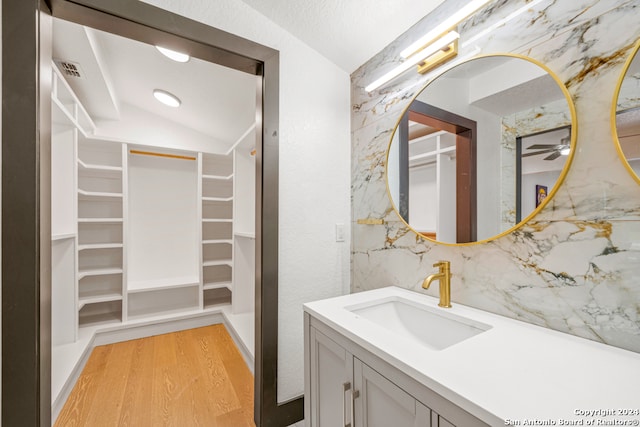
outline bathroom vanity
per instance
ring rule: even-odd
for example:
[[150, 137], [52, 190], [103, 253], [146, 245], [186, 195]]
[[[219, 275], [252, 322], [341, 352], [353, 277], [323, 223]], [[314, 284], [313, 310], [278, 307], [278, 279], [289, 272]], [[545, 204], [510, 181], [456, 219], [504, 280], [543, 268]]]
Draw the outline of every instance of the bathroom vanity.
[[[472, 426], [523, 425], [527, 422], [545, 421], [549, 423], [532, 425], [584, 425], [593, 420], [640, 420], [636, 386], [640, 381], [640, 354], [609, 346], [456, 304], [450, 309], [439, 308], [435, 298], [395, 287], [389, 287], [305, 304], [305, 418], [307, 426]], [[597, 409], [618, 410], [607, 417], [584, 414]]]

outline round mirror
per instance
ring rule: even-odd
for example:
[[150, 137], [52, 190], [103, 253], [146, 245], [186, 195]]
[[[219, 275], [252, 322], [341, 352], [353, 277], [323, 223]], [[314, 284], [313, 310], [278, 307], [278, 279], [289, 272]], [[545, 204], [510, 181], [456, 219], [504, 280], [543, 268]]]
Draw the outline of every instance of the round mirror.
[[640, 55], [637, 54], [640, 47], [639, 41], [626, 63], [616, 93], [614, 105], [614, 112], [615, 128], [617, 136], [616, 140], [618, 145], [617, 148], [623, 158], [628, 169], [639, 183], [640, 181]]
[[456, 65], [431, 81], [412, 101], [399, 120], [389, 145], [386, 164], [388, 192], [394, 207], [404, 222], [423, 237], [446, 244], [461, 244], [485, 241], [507, 233], [538, 212], [555, 192], [566, 172], [573, 156], [575, 140], [575, 112], [569, 93], [559, 79], [544, 66], [525, 57], [505, 54], [478, 57]]

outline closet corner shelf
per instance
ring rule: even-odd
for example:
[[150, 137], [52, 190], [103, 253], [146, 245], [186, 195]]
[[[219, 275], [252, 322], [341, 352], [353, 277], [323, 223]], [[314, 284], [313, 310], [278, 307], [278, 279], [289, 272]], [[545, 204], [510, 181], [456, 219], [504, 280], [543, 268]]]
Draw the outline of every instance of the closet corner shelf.
[[53, 234], [51, 240], [54, 241], [70, 239], [76, 237], [76, 233], [62, 233], [60, 234]]
[[96, 314], [83, 316], [81, 315], [79, 319], [79, 328], [90, 328], [105, 325], [122, 323], [121, 312], [113, 312]]
[[124, 219], [120, 218], [78, 218], [78, 222], [81, 223], [95, 223], [99, 224], [118, 223], [122, 223]]
[[206, 290], [221, 289], [228, 289], [230, 292], [232, 289], [232, 282], [213, 282], [209, 283], [204, 283], [203, 288], [206, 292]]
[[118, 293], [103, 293], [105, 294], [100, 294], [85, 296], [80, 295], [78, 302], [78, 310], [81, 310], [85, 305], [105, 302], [116, 301], [122, 300], [122, 295]]
[[203, 240], [202, 243], [203, 245], [208, 244], [233, 244], [233, 241], [230, 239], [211, 239], [207, 240]]
[[86, 277], [93, 276], [111, 275], [118, 274], [123, 274], [123, 268], [102, 268], [99, 269], [80, 270], [78, 274], [78, 279], [80, 280]]
[[86, 163], [78, 158], [78, 164], [80, 168], [88, 171], [96, 171], [116, 173], [122, 173], [123, 168], [119, 166], [112, 166], [92, 164]]
[[88, 250], [103, 249], [110, 249], [123, 248], [123, 244], [121, 243], [103, 243], [99, 244], [83, 244], [78, 246], [78, 251]]
[[234, 232], [234, 234], [235, 236], [240, 237], [251, 239], [255, 239], [255, 233], [249, 232]]
[[202, 220], [203, 222], [218, 223], [230, 223], [234, 221], [231, 219], [212, 218], [211, 218], [203, 218]]
[[229, 202], [233, 201], [233, 197], [211, 197], [203, 196], [202, 199], [204, 201], [224, 202]]
[[232, 260], [228, 259], [224, 260], [216, 260], [204, 261], [202, 265], [204, 266], [202, 267], [217, 266], [226, 266], [224, 265], [231, 267], [232, 265]]
[[203, 174], [202, 176], [203, 180], [229, 180], [233, 178], [233, 174], [227, 175], [229, 176], [213, 175], [209, 175]]
[[439, 154], [445, 154], [453, 152], [455, 152], [457, 147], [453, 146], [452, 147], [448, 147], [419, 154], [409, 157], [409, 161], [413, 161], [431, 157], [434, 157]]
[[121, 193], [113, 193], [105, 192], [89, 191], [78, 189], [78, 195], [79, 199], [101, 199], [99, 198], [106, 199], [121, 199], [124, 195]]

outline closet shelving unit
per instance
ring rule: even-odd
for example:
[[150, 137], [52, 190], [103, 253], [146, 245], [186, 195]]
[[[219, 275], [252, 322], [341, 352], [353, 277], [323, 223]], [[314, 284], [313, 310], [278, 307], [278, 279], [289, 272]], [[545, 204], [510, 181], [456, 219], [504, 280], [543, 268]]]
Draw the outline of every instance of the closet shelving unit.
[[52, 341], [54, 348], [60, 348], [66, 344], [73, 343], [77, 338], [78, 311], [77, 306], [77, 294], [78, 260], [77, 255], [78, 241], [76, 188], [77, 184], [76, 157], [78, 136], [94, 130], [94, 124], [54, 63], [52, 79], [52, 147], [51, 176], [52, 206], [51, 214], [52, 222]]
[[201, 185], [202, 243], [203, 308], [210, 308], [220, 304], [230, 304], [233, 289], [232, 282], [233, 260], [233, 201], [234, 171], [233, 154], [225, 155], [202, 154], [199, 159], [202, 180]]
[[124, 163], [123, 144], [79, 135], [77, 143], [77, 174], [78, 261], [78, 306], [80, 327], [117, 323], [123, 321], [124, 277], [123, 253], [124, 249]]

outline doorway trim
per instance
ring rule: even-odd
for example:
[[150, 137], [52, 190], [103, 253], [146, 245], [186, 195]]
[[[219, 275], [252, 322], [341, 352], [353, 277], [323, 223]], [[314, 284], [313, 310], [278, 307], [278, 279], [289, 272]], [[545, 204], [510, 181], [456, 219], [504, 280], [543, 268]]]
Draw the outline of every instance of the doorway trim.
[[399, 165], [400, 173], [400, 213], [405, 212], [407, 216], [403, 217], [408, 224], [409, 220], [409, 148], [409, 134], [408, 129], [409, 121], [413, 121], [454, 134], [456, 138], [456, 243], [466, 243], [476, 241], [477, 231], [477, 181], [476, 173], [477, 167], [477, 122], [418, 100], [414, 100], [404, 114], [399, 124], [401, 128], [399, 135], [400, 145]]
[[51, 144], [49, 111], [50, 95], [51, 29], [42, 26], [54, 16], [149, 43], [161, 43], [179, 50], [184, 47], [196, 57], [259, 76], [257, 87], [257, 124], [263, 132], [257, 132], [256, 151], [256, 221], [255, 418], [256, 426], [285, 426], [303, 419], [303, 397], [278, 405], [277, 398], [278, 313], [278, 238], [279, 52], [270, 48], [148, 4], [131, 0], [50, 0], [51, 10], [42, 2], [3, 2], [2, 44], [12, 48], [3, 50], [2, 231], [2, 305], [2, 390], [2, 421], [5, 425], [50, 426], [50, 337], [50, 238], [49, 195], [50, 179], [48, 150]]

